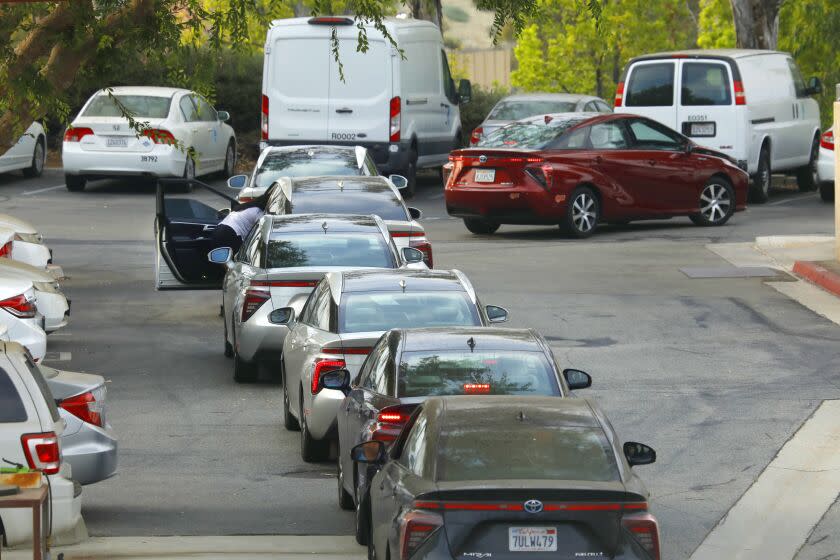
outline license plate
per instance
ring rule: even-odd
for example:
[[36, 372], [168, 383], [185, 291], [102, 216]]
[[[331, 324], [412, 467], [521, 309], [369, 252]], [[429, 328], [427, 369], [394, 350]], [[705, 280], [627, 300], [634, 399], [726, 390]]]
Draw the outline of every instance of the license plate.
[[474, 178], [475, 182], [490, 183], [495, 182], [495, 169], [480, 169], [475, 171]]
[[509, 527], [509, 551], [514, 552], [552, 552], [557, 551], [557, 531], [556, 527]]
[[106, 140], [106, 147], [127, 147], [127, 138], [123, 137], [107, 137]]
[[690, 123], [690, 136], [703, 137], [714, 137], [716, 133], [716, 127], [715, 123]]

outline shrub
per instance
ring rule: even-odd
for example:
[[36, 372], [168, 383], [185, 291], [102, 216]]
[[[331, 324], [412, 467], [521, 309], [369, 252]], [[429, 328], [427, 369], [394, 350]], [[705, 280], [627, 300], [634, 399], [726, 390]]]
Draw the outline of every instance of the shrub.
[[447, 18], [455, 22], [462, 23], [467, 23], [470, 19], [470, 15], [463, 9], [457, 6], [443, 6], [443, 15]]

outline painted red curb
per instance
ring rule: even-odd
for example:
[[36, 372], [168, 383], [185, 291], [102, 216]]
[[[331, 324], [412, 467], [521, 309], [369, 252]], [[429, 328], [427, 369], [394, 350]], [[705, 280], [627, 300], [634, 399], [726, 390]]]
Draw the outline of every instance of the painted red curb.
[[809, 261], [796, 261], [793, 268], [793, 273], [805, 279], [840, 297], [840, 274], [827, 269], [815, 262]]

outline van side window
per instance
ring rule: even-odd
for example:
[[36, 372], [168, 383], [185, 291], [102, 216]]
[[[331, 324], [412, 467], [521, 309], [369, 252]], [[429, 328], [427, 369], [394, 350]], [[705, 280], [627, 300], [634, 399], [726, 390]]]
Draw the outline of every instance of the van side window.
[[731, 87], [727, 70], [722, 64], [685, 62], [682, 67], [681, 105], [686, 106], [715, 106], [732, 104]]
[[450, 70], [445, 51], [441, 50], [443, 79], [444, 93], [448, 100], [454, 104], [457, 100], [457, 98], [454, 81], [451, 76]]
[[26, 410], [22, 401], [13, 382], [5, 370], [0, 367], [0, 423], [23, 422], [27, 420]]
[[808, 97], [807, 92], [807, 87], [799, 69], [795, 62], [791, 59], [787, 59], [788, 65], [794, 85], [797, 98], [804, 98]]
[[665, 62], [667, 63], [637, 64], [631, 69], [630, 81], [626, 89], [624, 97], [626, 106], [639, 106], [643, 107], [660, 106], [673, 106], [674, 76], [674, 62]]

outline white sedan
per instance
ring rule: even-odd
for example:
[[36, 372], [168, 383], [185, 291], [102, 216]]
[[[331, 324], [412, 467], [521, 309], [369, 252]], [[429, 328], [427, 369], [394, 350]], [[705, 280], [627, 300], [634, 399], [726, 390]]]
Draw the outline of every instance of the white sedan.
[[7, 228], [0, 223], [0, 258], [10, 258], [37, 268], [46, 269], [51, 260], [51, 255], [49, 249], [44, 245], [38, 242], [26, 241], [12, 229]]
[[835, 161], [833, 127], [821, 134], [819, 155], [817, 163], [821, 198], [826, 202], [830, 202], [834, 200]]
[[34, 122], [27, 129], [14, 146], [0, 156], [0, 173], [22, 170], [24, 176], [29, 178], [40, 176], [43, 172], [46, 156], [46, 138], [44, 130], [40, 123]]
[[[66, 188], [71, 191], [83, 191], [88, 179], [126, 176], [159, 177], [183, 177], [190, 178], [216, 172], [232, 175], [236, 160], [236, 139], [233, 129], [224, 122], [230, 118], [227, 112], [215, 110], [202, 96], [189, 90], [160, 87], [136, 87], [117, 87], [95, 93], [86, 103], [65, 133], [62, 153]], [[136, 121], [146, 126], [141, 135], [131, 128], [123, 110], [131, 114]]]
[[18, 279], [32, 282], [35, 292], [37, 309], [44, 317], [44, 329], [48, 334], [68, 325], [70, 307], [67, 299], [61, 290], [58, 283], [48, 271], [10, 259], [0, 259], [0, 279]]
[[43, 329], [44, 319], [37, 309], [36, 296], [32, 281], [0, 277], [0, 324], [4, 325], [9, 339], [19, 343], [28, 349], [37, 363], [44, 358], [46, 351], [46, 334]]

